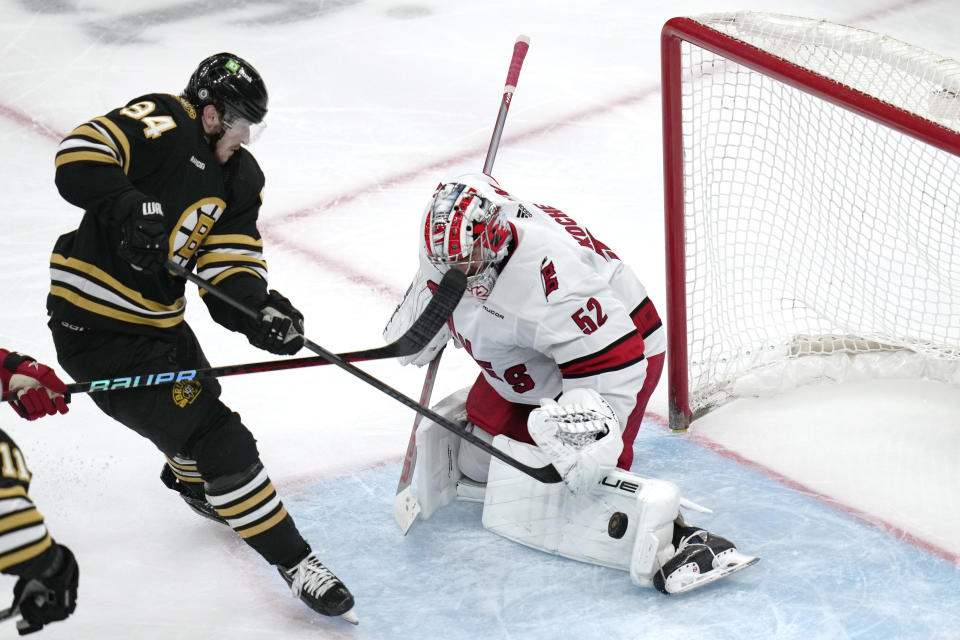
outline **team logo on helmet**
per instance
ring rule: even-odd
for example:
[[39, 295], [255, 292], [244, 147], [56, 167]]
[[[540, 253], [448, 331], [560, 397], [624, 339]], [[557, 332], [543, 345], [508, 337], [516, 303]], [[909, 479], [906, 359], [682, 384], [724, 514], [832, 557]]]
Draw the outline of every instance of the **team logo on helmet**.
[[198, 109], [208, 104], [212, 104], [222, 111], [232, 111], [252, 124], [260, 124], [266, 115], [268, 98], [266, 88], [258, 72], [247, 62], [238, 56], [224, 52], [210, 56], [202, 61], [191, 76], [182, 95]]
[[[483, 240], [484, 246], [499, 255], [499, 253], [511, 236], [510, 228], [500, 216], [494, 215], [490, 219], [480, 225], [479, 233]], [[475, 234], [478, 233], [475, 225]]]

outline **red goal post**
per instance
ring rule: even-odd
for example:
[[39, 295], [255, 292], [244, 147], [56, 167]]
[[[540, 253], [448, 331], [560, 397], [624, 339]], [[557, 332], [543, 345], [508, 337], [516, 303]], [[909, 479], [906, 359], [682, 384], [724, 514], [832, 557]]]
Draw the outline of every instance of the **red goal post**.
[[669, 19], [661, 31], [669, 399], [671, 427], [677, 429], [734, 397], [784, 389], [810, 380], [843, 379], [847, 374], [924, 376], [960, 384], [960, 241], [960, 64], [922, 49], [866, 30], [798, 17], [746, 12]]

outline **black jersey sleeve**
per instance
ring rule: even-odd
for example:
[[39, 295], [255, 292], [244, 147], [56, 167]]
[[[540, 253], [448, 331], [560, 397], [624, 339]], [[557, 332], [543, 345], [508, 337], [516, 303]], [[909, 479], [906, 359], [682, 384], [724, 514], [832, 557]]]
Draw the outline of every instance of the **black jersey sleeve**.
[[55, 160], [55, 183], [62, 197], [69, 202], [97, 216], [104, 222], [111, 223], [125, 218], [133, 203], [147, 195], [155, 197], [159, 194], [143, 194], [132, 184], [138, 177], [157, 172], [169, 151], [181, 144], [184, 136], [196, 135], [195, 113], [190, 105], [169, 94], [151, 94], [136, 98], [123, 107], [79, 125], [60, 143]]
[[51, 546], [52, 540], [46, 528], [43, 517], [37, 509], [28, 494], [31, 476], [21, 452], [14, 441], [4, 431], [0, 429], [0, 573], [21, 575]]
[[[257, 227], [262, 191], [265, 181], [263, 173], [255, 159], [246, 149], [240, 148], [224, 168], [227, 182], [227, 202], [226, 209], [210, 235], [206, 237], [198, 253], [197, 266], [198, 275], [218, 286], [227, 294], [251, 308], [258, 309], [267, 298], [267, 264], [263, 255], [263, 241]], [[221, 300], [201, 290], [200, 294], [214, 320], [231, 330], [238, 331], [246, 323], [243, 314]]]

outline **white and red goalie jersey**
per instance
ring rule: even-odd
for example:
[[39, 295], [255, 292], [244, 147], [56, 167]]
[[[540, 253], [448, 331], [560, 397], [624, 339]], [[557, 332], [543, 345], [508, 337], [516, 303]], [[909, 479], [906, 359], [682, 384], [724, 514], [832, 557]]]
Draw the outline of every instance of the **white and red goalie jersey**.
[[[455, 343], [466, 350], [483, 370], [483, 378], [501, 399], [535, 408], [542, 398], [557, 398], [561, 393], [577, 387], [593, 388], [611, 404], [623, 429], [627, 458], [621, 457], [620, 466], [627, 469], [632, 459], [632, 446], [647, 400], [659, 376], [666, 344], [665, 331], [643, 284], [612, 250], [571, 217], [555, 208], [516, 199], [485, 175], [469, 175], [458, 179], [501, 207], [513, 231], [512, 245], [491, 291], [470, 291], [461, 301], [449, 321]], [[470, 420], [492, 433], [502, 433], [530, 442], [524, 423], [510, 427], [471, 414]], [[441, 274], [421, 249], [421, 274], [438, 283]], [[648, 380], [648, 359], [659, 355], [651, 373], [653, 380]]]

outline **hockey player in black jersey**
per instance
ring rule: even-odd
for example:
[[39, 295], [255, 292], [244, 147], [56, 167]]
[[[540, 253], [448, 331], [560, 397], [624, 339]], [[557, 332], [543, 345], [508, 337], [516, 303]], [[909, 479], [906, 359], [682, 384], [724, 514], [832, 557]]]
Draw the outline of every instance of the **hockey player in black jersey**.
[[[58, 238], [51, 259], [51, 287], [46, 308], [60, 363], [74, 379], [103, 379], [139, 372], [192, 369], [210, 366], [184, 317], [185, 280], [164, 268], [168, 259], [198, 274], [262, 315], [253, 320], [213, 296], [200, 293], [214, 321], [246, 336], [251, 344], [275, 354], [295, 354], [302, 346], [303, 317], [287, 298], [267, 287], [267, 269], [257, 222], [265, 176], [245, 145], [257, 135], [267, 111], [267, 91], [259, 73], [248, 63], [234, 54], [222, 53], [203, 59], [180, 96], [158, 93], [137, 97], [122, 107], [81, 124], [62, 141], [56, 156], [56, 186], [67, 201], [85, 210], [76, 229]], [[102, 411], [153, 442], [166, 457], [161, 479], [200, 514], [227, 524], [279, 571], [295, 595], [316, 611], [356, 622], [351, 593], [320, 561], [298, 531], [261, 464], [255, 440], [238, 415], [221, 402], [217, 380], [180, 381], [171, 388], [156, 387], [92, 394]]]
[[[28, 494], [32, 474], [27, 467], [24, 455], [10, 436], [0, 428], [0, 572], [17, 577], [12, 605], [0, 613], [0, 620], [20, 613], [22, 619], [16, 625], [21, 636], [39, 630], [46, 624], [65, 619], [76, 609], [79, 567], [69, 548], [53, 540], [40, 513]], [[14, 392], [10, 404], [23, 419], [32, 420], [48, 415], [67, 413], [68, 408], [62, 395], [67, 388], [53, 370], [26, 355], [0, 348], [0, 393]]]

